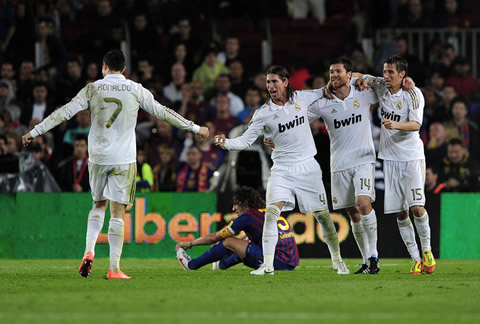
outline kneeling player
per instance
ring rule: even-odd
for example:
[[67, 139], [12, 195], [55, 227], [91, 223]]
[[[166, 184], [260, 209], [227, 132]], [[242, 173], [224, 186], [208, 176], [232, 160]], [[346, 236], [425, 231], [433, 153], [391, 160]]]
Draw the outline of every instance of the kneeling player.
[[[253, 189], [248, 187], [242, 187], [233, 195], [233, 209], [239, 216], [220, 231], [203, 236], [192, 241], [178, 243], [176, 247], [178, 259], [184, 270], [195, 270], [207, 264], [215, 262], [214, 269], [226, 269], [241, 262], [247, 266], [256, 269], [263, 263], [262, 239], [265, 211], [265, 202], [261, 195]], [[277, 222], [278, 240], [275, 253], [274, 266], [275, 270], [294, 270], [299, 262], [298, 251], [291, 225], [281, 216]], [[193, 259], [184, 251], [196, 245], [209, 245], [219, 242], [198, 258]], [[233, 237], [241, 232], [245, 232], [249, 240], [245, 240]]]

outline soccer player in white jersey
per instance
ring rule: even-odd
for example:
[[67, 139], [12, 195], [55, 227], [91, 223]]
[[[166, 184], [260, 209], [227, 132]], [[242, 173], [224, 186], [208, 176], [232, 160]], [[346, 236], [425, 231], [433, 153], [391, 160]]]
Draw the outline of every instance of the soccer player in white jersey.
[[[425, 163], [424, 148], [418, 132], [423, 121], [424, 98], [421, 91], [417, 88], [405, 92], [402, 88], [402, 81], [406, 76], [408, 65], [406, 60], [399, 56], [392, 56], [384, 61], [383, 79], [375, 79], [370, 84], [378, 95], [381, 112], [382, 123], [379, 148], [379, 158], [384, 160], [385, 190], [384, 213], [396, 213], [398, 226], [402, 238], [414, 262], [411, 269], [410, 274], [419, 274], [423, 272], [430, 274], [434, 272], [436, 265], [431, 249], [430, 229], [428, 214], [424, 207], [425, 201], [424, 187], [425, 177]], [[420, 239], [423, 257], [421, 258], [415, 238], [415, 232], [409, 216], [409, 208], [413, 213], [415, 226]]]
[[273, 164], [267, 186], [266, 203], [267, 204], [262, 241], [264, 261], [261, 267], [250, 273], [255, 275], [274, 274], [273, 260], [278, 237], [278, 232], [276, 226], [281, 211], [289, 211], [295, 207], [295, 196], [297, 197], [300, 211], [304, 213], [313, 212], [314, 216], [321, 226], [323, 235], [330, 252], [334, 268], [338, 274], [349, 274], [348, 270], [341, 258], [337, 232], [329, 214], [325, 190], [322, 179], [322, 173], [319, 165], [314, 158], [316, 150], [307, 115], [308, 107], [319, 98], [323, 96], [323, 90], [303, 91], [293, 92], [288, 80], [289, 74], [285, 68], [278, 66], [272, 66], [266, 70], [266, 87], [271, 99], [255, 112], [245, 133], [235, 139], [226, 139], [224, 134], [215, 136], [215, 144], [229, 150], [242, 150], [248, 148], [262, 134], [275, 143], [275, 149], [272, 154]]
[[108, 238], [110, 249], [110, 264], [107, 279], [127, 279], [131, 278], [120, 270], [120, 259], [123, 247], [124, 233], [124, 217], [126, 206], [133, 203], [135, 192], [136, 164], [136, 150], [135, 129], [138, 111], [139, 107], [159, 118], [183, 130], [191, 131], [205, 137], [208, 137], [208, 128], [199, 126], [185, 119], [170, 109], [155, 101], [152, 94], [140, 84], [127, 79], [123, 75], [125, 68], [125, 59], [123, 53], [118, 50], [112, 50], [104, 55], [102, 71], [104, 78], [88, 84], [68, 103], [54, 112], [40, 123], [33, 130], [22, 137], [23, 144], [27, 146], [34, 138], [43, 134], [63, 122], [71, 118], [80, 111], [90, 108], [92, 121], [92, 126], [88, 137], [89, 149], [89, 172], [91, 192], [94, 203], [93, 209], [89, 212], [86, 239], [86, 248], [79, 270], [80, 276], [87, 277], [91, 274], [91, 267], [94, 260], [94, 250], [97, 238], [103, 226], [105, 213], [109, 200], [111, 217], [109, 225]]
[[372, 203], [375, 199], [374, 179], [376, 156], [371, 131], [370, 118], [370, 105], [379, 101], [373, 89], [360, 91], [350, 84], [352, 75], [352, 64], [347, 58], [336, 58], [330, 62], [330, 83], [334, 89], [333, 99], [329, 100], [323, 98], [313, 103], [308, 110], [309, 121], [322, 117], [330, 137], [331, 167], [331, 188], [333, 208], [335, 210], [346, 208], [351, 220], [352, 231], [365, 263], [356, 273], [378, 274], [379, 268], [377, 245], [377, 221], [375, 211], [372, 207]]

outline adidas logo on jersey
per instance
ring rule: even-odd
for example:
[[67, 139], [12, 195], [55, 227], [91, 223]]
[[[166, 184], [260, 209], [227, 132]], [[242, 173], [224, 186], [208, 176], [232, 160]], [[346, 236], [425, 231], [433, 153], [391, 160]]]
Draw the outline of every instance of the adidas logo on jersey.
[[386, 112], [382, 106], [381, 112], [381, 116], [383, 119], [387, 119], [397, 122], [401, 121], [400, 120], [400, 115], [395, 114], [395, 112], [394, 111], [390, 112]]
[[279, 132], [282, 133], [287, 130], [304, 123], [304, 118], [303, 116], [299, 118], [297, 117], [299, 116], [295, 116], [295, 119], [284, 124], [279, 123], [278, 126]]
[[348, 119], [338, 120], [334, 119], [334, 125], [335, 129], [337, 129], [341, 127], [348, 126], [356, 123], [361, 122], [363, 116], [359, 115], [352, 114], [352, 117], [346, 118]]

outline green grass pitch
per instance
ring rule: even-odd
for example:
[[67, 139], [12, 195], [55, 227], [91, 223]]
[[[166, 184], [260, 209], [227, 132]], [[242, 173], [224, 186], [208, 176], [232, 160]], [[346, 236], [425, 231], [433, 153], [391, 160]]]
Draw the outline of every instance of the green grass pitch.
[[[331, 262], [326, 259], [302, 259], [299, 267], [293, 272], [276, 271], [274, 276], [249, 276], [249, 269], [241, 265], [225, 271], [212, 271], [208, 266], [196, 271], [183, 271], [177, 261], [172, 259], [122, 259], [122, 268], [133, 280], [105, 280], [109, 259], [95, 259], [92, 275], [88, 278], [82, 278], [77, 273], [80, 260], [0, 260], [0, 323], [232, 323], [365, 323], [369, 322], [390, 323], [480, 323], [480, 260], [438, 260], [437, 271], [431, 275], [408, 275], [410, 261], [405, 259], [381, 259], [381, 271], [379, 275], [337, 275], [331, 268]], [[352, 272], [358, 269], [359, 259], [347, 259], [346, 262]]]

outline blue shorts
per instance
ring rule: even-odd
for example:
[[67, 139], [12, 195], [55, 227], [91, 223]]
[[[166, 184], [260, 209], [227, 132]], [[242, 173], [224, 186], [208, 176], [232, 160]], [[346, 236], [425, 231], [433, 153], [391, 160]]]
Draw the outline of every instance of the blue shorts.
[[[251, 242], [249, 242], [246, 250], [245, 257], [242, 262], [247, 266], [256, 269], [260, 267], [261, 263], [263, 263], [263, 251], [261, 247]], [[283, 263], [276, 258], [274, 260], [274, 270], [294, 270], [295, 267]]]

